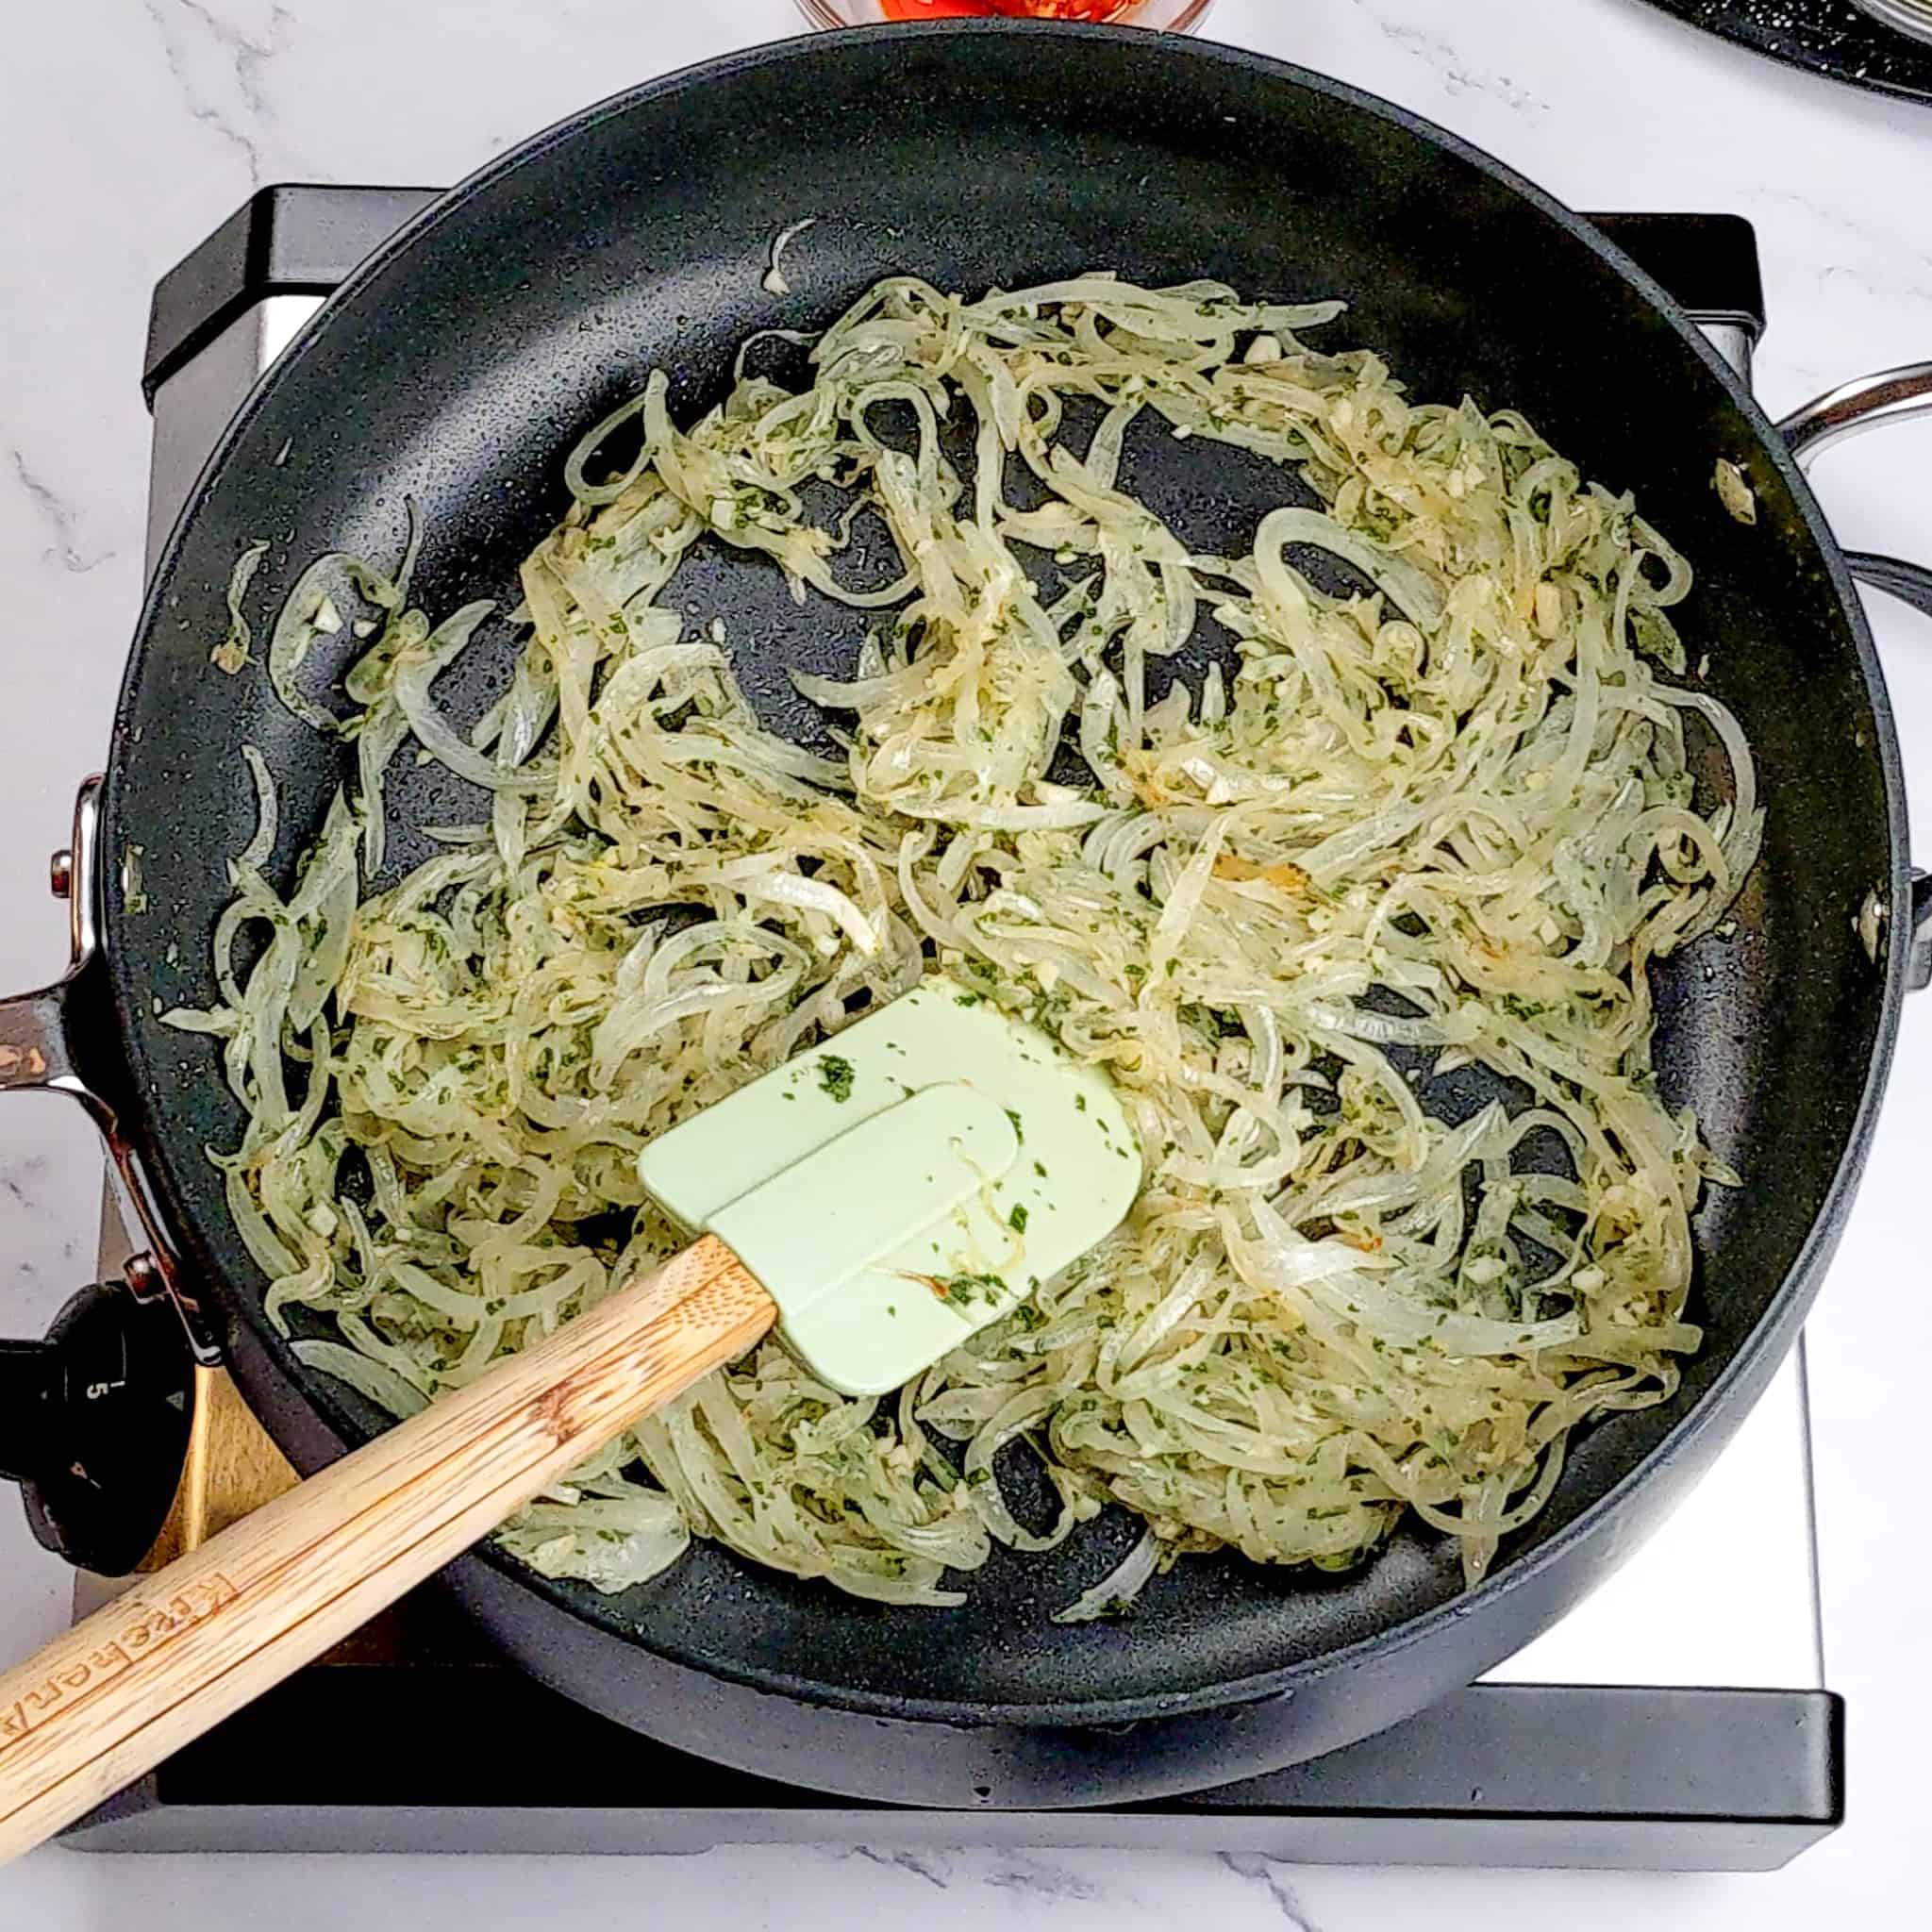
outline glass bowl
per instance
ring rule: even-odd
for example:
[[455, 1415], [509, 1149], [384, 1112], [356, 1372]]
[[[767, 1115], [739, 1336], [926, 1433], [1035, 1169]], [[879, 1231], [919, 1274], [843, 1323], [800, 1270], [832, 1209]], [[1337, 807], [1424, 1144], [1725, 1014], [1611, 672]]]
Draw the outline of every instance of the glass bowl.
[[[989, 0], [797, 0], [802, 12], [813, 25], [823, 27], [858, 26], [924, 16], [935, 19], [956, 14], [983, 15], [1002, 11]], [[1208, 12], [1214, 0], [1125, 0], [1107, 16], [1108, 23], [1182, 33], [1194, 31]], [[1103, 5], [1095, 4], [1095, 11], [1106, 11]], [[1070, 0], [1076, 10], [1080, 0]]]

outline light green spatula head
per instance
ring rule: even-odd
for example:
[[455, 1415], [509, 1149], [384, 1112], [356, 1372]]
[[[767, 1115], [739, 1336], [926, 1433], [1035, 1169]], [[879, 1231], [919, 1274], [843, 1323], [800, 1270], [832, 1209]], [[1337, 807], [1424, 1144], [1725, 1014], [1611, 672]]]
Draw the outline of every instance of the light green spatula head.
[[916, 1376], [1104, 1239], [1128, 1212], [1141, 1181], [1141, 1155], [1109, 1080], [1066, 1058], [1045, 1035], [945, 978], [937, 976], [648, 1146], [639, 1160], [644, 1187], [686, 1228], [713, 1232], [738, 1254], [779, 1305], [781, 1335], [816, 1376], [850, 1395], [882, 1395]]

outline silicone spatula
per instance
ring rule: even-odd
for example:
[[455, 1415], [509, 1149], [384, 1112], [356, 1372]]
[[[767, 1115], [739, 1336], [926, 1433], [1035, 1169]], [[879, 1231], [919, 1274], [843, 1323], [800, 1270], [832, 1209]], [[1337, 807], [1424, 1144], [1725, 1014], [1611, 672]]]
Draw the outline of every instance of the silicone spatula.
[[1120, 1102], [1104, 1075], [1068, 1061], [1046, 1037], [951, 981], [937, 976], [648, 1146], [640, 1163], [643, 1184], [693, 1240], [672, 1260], [156, 1574], [0, 1680], [0, 1861], [37, 1844], [317, 1656], [485, 1535], [608, 1441], [776, 1329], [816, 1375], [849, 1394], [880, 1394], [921, 1373], [1104, 1238], [1128, 1211], [1141, 1179], [1141, 1157]]
[[764, 1285], [777, 1307], [782, 1336], [819, 1378], [848, 1394], [875, 1395], [902, 1386], [1110, 1233], [1130, 1207], [1141, 1178], [1139, 1148], [1106, 1075], [1070, 1061], [1045, 1036], [941, 976], [936, 978], [647, 1146], [639, 1165], [644, 1186], [676, 1221], [723, 1241]]

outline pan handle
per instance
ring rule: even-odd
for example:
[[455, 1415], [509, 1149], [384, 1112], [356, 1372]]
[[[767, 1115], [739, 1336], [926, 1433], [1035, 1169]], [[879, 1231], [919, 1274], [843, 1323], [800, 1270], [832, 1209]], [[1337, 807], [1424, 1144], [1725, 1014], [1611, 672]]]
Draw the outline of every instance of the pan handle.
[[[1826, 448], [1851, 435], [1932, 411], [1932, 361], [1901, 366], [1849, 381], [1812, 399], [1784, 418], [1776, 426], [1792, 457], [1805, 468]], [[1899, 559], [1865, 553], [1847, 553], [1846, 561], [1857, 580], [1887, 592], [1932, 617], [1932, 571]]]
[[[1829, 445], [1856, 433], [1932, 412], [1932, 361], [1905, 365], [1851, 380], [1798, 408], [1776, 425], [1793, 458], [1804, 467]], [[1857, 581], [1886, 591], [1932, 618], [1932, 571], [1902, 560], [1867, 553], [1846, 553], [1846, 563]], [[1932, 985], [1932, 874], [1914, 868], [1908, 910], [1913, 937], [1907, 983], [1914, 991]]]
[[1785, 417], [1776, 426], [1793, 456], [1803, 464], [1834, 442], [1855, 433], [1932, 411], [1932, 360], [1898, 367], [1851, 380], [1812, 399]]
[[88, 1074], [110, 1028], [110, 1006], [97, 924], [100, 883], [100, 780], [92, 777], [79, 791], [71, 847], [56, 855], [50, 870], [54, 892], [69, 903], [71, 958], [66, 974], [46, 988], [0, 999], [0, 1090], [63, 1092], [85, 1108], [103, 1138], [130, 1226], [142, 1229], [148, 1248], [128, 1260], [123, 1281], [86, 1287], [62, 1308], [45, 1341], [0, 1341], [0, 1479], [20, 1483], [32, 1532], [42, 1544], [82, 1567], [109, 1574], [125, 1574], [145, 1554], [167, 1515], [186, 1454], [193, 1408], [193, 1368], [220, 1361], [220, 1350], [195, 1299], [183, 1290], [108, 1083]]
[[1883, 591], [1932, 618], [1932, 571], [1896, 558], [1873, 553], [1846, 552], [1845, 558], [1853, 576], [1863, 584]]
[[139, 1302], [163, 1298], [178, 1311], [193, 1358], [206, 1367], [222, 1362], [220, 1341], [175, 1257], [115, 1101], [111, 1072], [104, 1067], [99, 1078], [90, 1070], [102, 1066], [102, 1048], [112, 1033], [111, 998], [99, 941], [98, 910], [102, 887], [100, 777], [85, 781], [76, 799], [72, 846], [55, 856], [50, 871], [53, 889], [69, 906], [71, 963], [61, 979], [33, 991], [0, 999], [0, 1091], [34, 1090], [65, 1093], [84, 1108], [102, 1135], [127, 1226], [139, 1229], [146, 1246], [126, 1264], [126, 1286]]

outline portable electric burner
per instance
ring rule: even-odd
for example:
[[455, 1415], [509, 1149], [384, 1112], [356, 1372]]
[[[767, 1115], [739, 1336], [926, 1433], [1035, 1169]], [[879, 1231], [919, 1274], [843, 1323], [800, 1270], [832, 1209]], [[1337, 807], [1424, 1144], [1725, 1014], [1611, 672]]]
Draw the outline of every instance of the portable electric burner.
[[[1393, 1730], [1287, 1771], [1181, 1798], [1104, 1809], [959, 1813], [864, 1804], [759, 1779], [669, 1749], [575, 1706], [500, 1660], [434, 1591], [425, 1591], [82, 1822], [68, 1842], [92, 1850], [687, 1852], [735, 1841], [957, 1842], [1257, 1852], [1291, 1861], [1762, 1870], [1781, 1865], [1840, 1822], [1844, 1785], [1841, 1702], [1824, 1690], [1802, 1344], [1694, 1494], [1606, 1586], [1501, 1671]], [[279, 187], [264, 190], [157, 288], [144, 383], [155, 414], [147, 555], [152, 563], [208, 453], [253, 383], [352, 267], [431, 196], [424, 190]], [[1736, 216], [1621, 215], [1594, 219], [1681, 300], [1740, 373], [1765, 323], [1754, 236]], [[219, 1369], [194, 1369], [186, 1475], [146, 1568], [154, 1568], [287, 1488], [295, 1478]], [[110, 1192], [102, 1230], [101, 1280], [122, 1277], [133, 1248]], [[113, 1547], [115, 1524], [68, 1522], [68, 1549]], [[82, 1571], [75, 1610], [96, 1608], [119, 1585]]]

